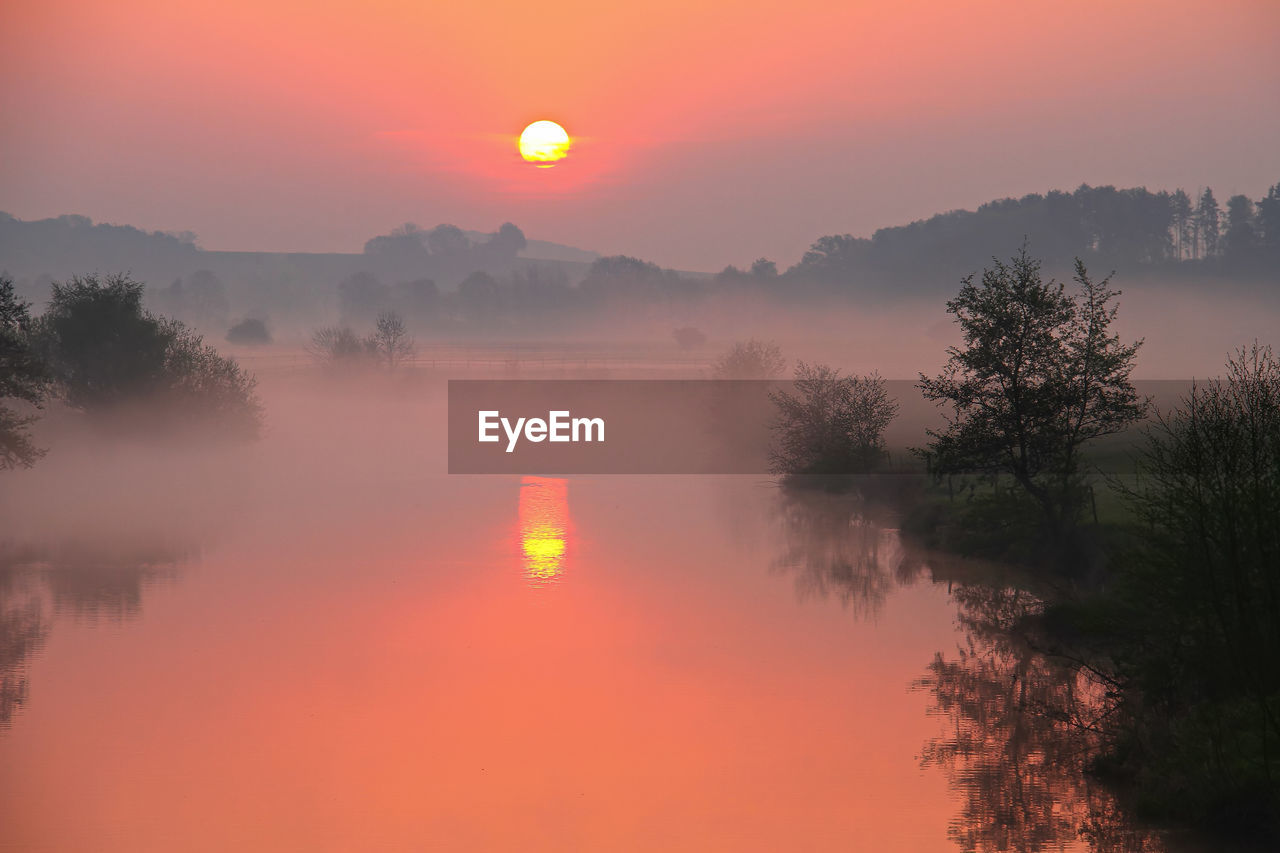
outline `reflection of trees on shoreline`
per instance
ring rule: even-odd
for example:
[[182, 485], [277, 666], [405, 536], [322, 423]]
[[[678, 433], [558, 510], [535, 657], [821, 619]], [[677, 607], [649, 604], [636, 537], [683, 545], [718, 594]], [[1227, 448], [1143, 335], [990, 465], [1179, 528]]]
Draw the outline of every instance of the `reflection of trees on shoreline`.
[[1153, 851], [1163, 849], [1157, 837], [1131, 824], [1110, 791], [1086, 772], [1086, 762], [1098, 745], [1094, 715], [1103, 704], [1098, 686], [1068, 667], [1062, 666], [1035, 652], [1011, 630], [1020, 618], [1038, 611], [1039, 603], [1031, 594], [1013, 589], [966, 584], [953, 590], [966, 638], [953, 658], [939, 653], [915, 687], [932, 692], [933, 712], [947, 720], [947, 732], [924, 745], [922, 762], [942, 768], [963, 798], [963, 806], [948, 833], [961, 849], [977, 851], [1035, 851], [1058, 848], [1082, 838], [1098, 851]]
[[961, 850], [1031, 853], [1085, 845], [1097, 851], [1148, 853], [1165, 849], [1158, 836], [1133, 823], [1110, 789], [1087, 772], [1087, 762], [1098, 750], [1100, 717], [1111, 705], [1085, 669], [1067, 666], [1035, 651], [1018, 629], [1034, 621], [1041, 609], [1041, 599], [1019, 587], [1001, 566], [921, 551], [902, 543], [889, 518], [878, 515], [876, 503], [857, 494], [783, 490], [775, 509], [784, 545], [772, 569], [793, 575], [800, 598], [834, 597], [859, 616], [875, 616], [893, 590], [925, 575], [948, 583], [964, 638], [954, 655], [937, 654], [914, 687], [932, 694], [932, 714], [945, 720], [945, 732], [923, 745], [922, 764], [942, 769], [963, 803], [948, 833]]
[[775, 513], [783, 535], [783, 550], [772, 562], [773, 571], [794, 575], [797, 594], [802, 600], [833, 597], [860, 616], [871, 616], [878, 612], [891, 590], [914, 581], [921, 567], [901, 546], [896, 529], [886, 528], [882, 520], [871, 513], [867, 501], [855, 494], [835, 494], [817, 491], [783, 490]]
[[90, 621], [104, 618], [121, 620], [138, 615], [145, 589], [160, 578], [171, 577], [182, 552], [171, 548], [105, 550], [77, 544], [44, 549], [16, 549], [0, 547], [0, 728], [6, 728], [28, 695], [27, 664], [43, 645], [52, 626], [52, 615], [67, 614]]
[[0, 558], [0, 728], [5, 727], [18, 707], [26, 700], [28, 689], [25, 662], [42, 647], [48, 630], [41, 599], [28, 578], [16, 576], [7, 562]]

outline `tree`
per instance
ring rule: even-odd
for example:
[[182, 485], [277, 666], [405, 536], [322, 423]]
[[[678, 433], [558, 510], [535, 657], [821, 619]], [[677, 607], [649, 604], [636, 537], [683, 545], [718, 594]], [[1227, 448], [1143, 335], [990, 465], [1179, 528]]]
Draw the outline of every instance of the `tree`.
[[752, 263], [750, 270], [750, 274], [755, 277], [764, 279], [775, 278], [778, 276], [778, 270], [775, 262], [763, 257], [761, 257]]
[[360, 338], [349, 326], [334, 326], [319, 329], [314, 332], [307, 349], [316, 360], [330, 366], [351, 365], [358, 363], [370, 355], [365, 339]]
[[455, 225], [447, 224], [441, 224], [429, 232], [424, 239], [432, 256], [443, 258], [458, 257], [466, 254], [471, 248], [470, 240], [462, 230]]
[[1085, 622], [1105, 631], [1106, 663], [1120, 689], [1116, 694], [1136, 724], [1136, 739], [1126, 751], [1153, 765], [1139, 779], [1149, 798], [1185, 815], [1216, 811], [1236, 822], [1269, 807], [1272, 818], [1280, 806], [1280, 641], [1276, 615], [1280, 600], [1280, 397], [1280, 363], [1270, 348], [1256, 344], [1230, 359], [1225, 377], [1197, 386], [1149, 429], [1139, 462], [1137, 485], [1126, 494], [1136, 519], [1137, 546], [1123, 556], [1108, 591], [1106, 619]]
[[414, 340], [407, 332], [402, 318], [396, 312], [383, 312], [377, 317], [375, 331], [368, 340], [368, 346], [377, 360], [389, 370], [394, 370], [405, 360], [413, 357], [416, 351]]
[[1192, 207], [1190, 198], [1184, 190], [1178, 189], [1170, 196], [1170, 203], [1173, 226], [1173, 236], [1176, 259], [1180, 261], [1185, 258], [1186, 244], [1191, 232]]
[[1280, 247], [1280, 183], [1269, 188], [1267, 196], [1257, 203], [1257, 216], [1260, 244], [1270, 248]]
[[1141, 341], [1125, 345], [1109, 328], [1117, 313], [1109, 277], [1096, 283], [1076, 259], [1077, 295], [1068, 295], [1060, 282], [1042, 280], [1039, 262], [1028, 255], [1025, 246], [1008, 264], [997, 259], [977, 283], [972, 274], [964, 279], [959, 295], [946, 305], [963, 332], [964, 346], [948, 348], [949, 359], [942, 373], [932, 379], [921, 374], [918, 386], [928, 400], [953, 407], [944, 430], [931, 430], [927, 455], [938, 473], [1007, 473], [1038, 504], [1050, 533], [1057, 539], [1074, 525], [1081, 505], [1081, 449], [1092, 439], [1118, 432], [1143, 416], [1146, 402], [1139, 400], [1129, 378]]
[[1248, 251], [1256, 245], [1257, 239], [1254, 223], [1254, 204], [1246, 195], [1235, 195], [1228, 199], [1226, 217], [1226, 229], [1223, 236], [1226, 251], [1232, 254], [1237, 254]]
[[213, 427], [223, 435], [236, 438], [255, 438], [261, 426], [262, 408], [255, 392], [256, 380], [228, 358], [203, 343], [202, 337], [179, 321], [155, 317], [142, 309], [143, 284], [119, 273], [102, 279], [95, 275], [75, 277], [65, 284], [55, 283], [49, 307], [39, 324], [39, 335], [57, 383], [70, 404], [95, 416], [147, 412], [133, 422], [155, 429]]
[[165, 356], [171, 341], [162, 324], [142, 309], [144, 285], [125, 275], [110, 275], [103, 279], [95, 274], [54, 284], [49, 308], [40, 320], [41, 334], [61, 389], [69, 405], [92, 412], [103, 410], [125, 401], [145, 396], [165, 383]]
[[0, 274], [0, 470], [30, 466], [45, 453], [32, 442], [28, 431], [37, 416], [16, 411], [5, 402], [14, 400], [38, 410], [44, 402], [49, 380], [48, 368], [32, 342], [32, 324], [27, 303], [16, 297], [12, 279]]
[[527, 241], [522, 231], [512, 223], [506, 222], [499, 229], [483, 246], [486, 254], [491, 261], [502, 264], [510, 263], [527, 245]]
[[776, 441], [772, 455], [774, 471], [788, 475], [840, 475], [869, 473], [882, 461], [885, 455], [883, 431], [898, 413], [899, 405], [888, 396], [884, 380], [876, 374], [863, 377], [845, 376], [826, 365], [810, 365], [800, 362], [795, 370], [794, 395], [783, 390], [770, 394], [780, 416], [774, 426]]
[[812, 244], [793, 271], [805, 277], [824, 282], [832, 283], [846, 280], [855, 273], [859, 265], [867, 255], [871, 245], [871, 241], [846, 235], [824, 235]]
[[785, 368], [785, 361], [779, 347], [774, 343], [752, 339], [745, 342], [737, 342], [713, 364], [712, 375], [718, 379], [749, 379], [761, 380], [777, 378]]
[[262, 345], [271, 343], [271, 335], [264, 319], [253, 317], [248, 317], [233, 325], [226, 333], [226, 340], [231, 343], [250, 345]]
[[427, 255], [427, 249], [425, 243], [427, 234], [417, 224], [409, 222], [397, 227], [388, 234], [375, 237], [367, 241], [364, 246], [364, 253], [370, 255], [379, 255], [400, 260], [419, 260]]
[[579, 287], [580, 292], [589, 299], [601, 300], [616, 299], [631, 302], [654, 301], [674, 291], [681, 282], [674, 272], [664, 270], [655, 264], [632, 257], [619, 255], [603, 257], [594, 260]]
[[1217, 255], [1219, 250], [1221, 223], [1220, 209], [1211, 189], [1207, 187], [1203, 192], [1198, 202], [1195, 214], [1196, 229], [1201, 257], [1211, 257]]

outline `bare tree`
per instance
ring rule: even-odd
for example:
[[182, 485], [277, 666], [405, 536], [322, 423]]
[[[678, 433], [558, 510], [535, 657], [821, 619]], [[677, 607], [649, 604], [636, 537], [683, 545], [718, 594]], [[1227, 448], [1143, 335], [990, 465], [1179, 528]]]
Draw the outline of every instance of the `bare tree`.
[[307, 348], [308, 352], [318, 361], [332, 366], [357, 363], [368, 356], [369, 352], [366, 340], [360, 338], [349, 326], [333, 326], [319, 329], [314, 332]]
[[712, 365], [712, 375], [718, 379], [773, 379], [782, 374], [786, 362], [779, 347], [774, 343], [752, 339], [745, 342], [737, 342]]
[[368, 339], [369, 348], [380, 363], [390, 370], [394, 370], [406, 360], [412, 358], [417, 351], [413, 337], [407, 333], [402, 317], [397, 312], [389, 311], [380, 313], [376, 321], [375, 331]]
[[877, 373], [863, 377], [845, 376], [825, 365], [809, 365], [799, 362], [794, 383], [795, 394], [779, 391], [770, 395], [779, 411], [779, 418], [775, 425], [776, 441], [772, 456], [775, 471], [787, 475], [863, 474], [872, 471], [885, 455], [883, 431], [898, 413], [899, 405], [888, 394], [884, 380]]

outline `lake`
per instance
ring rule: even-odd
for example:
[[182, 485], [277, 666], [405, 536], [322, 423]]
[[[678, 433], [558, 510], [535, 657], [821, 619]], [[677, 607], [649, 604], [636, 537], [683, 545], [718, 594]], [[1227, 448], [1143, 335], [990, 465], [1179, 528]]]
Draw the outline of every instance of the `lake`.
[[1166, 842], [1129, 822], [1106, 788], [1087, 777], [1052, 725], [1012, 705], [1053, 676], [1042, 662], [1002, 647], [975, 628], [974, 614], [1020, 597], [1015, 591], [964, 583], [966, 567], [903, 546], [892, 518], [850, 496], [784, 492], [769, 478], [660, 476], [551, 478], [445, 475], [439, 387], [312, 386], [295, 378], [264, 385], [271, 431], [249, 451], [201, 451], [67, 437], [34, 470], [6, 475], [0, 499], [9, 544], [2, 555], [4, 723], [0, 728], [0, 849], [41, 851], [410, 850], [1165, 850]]

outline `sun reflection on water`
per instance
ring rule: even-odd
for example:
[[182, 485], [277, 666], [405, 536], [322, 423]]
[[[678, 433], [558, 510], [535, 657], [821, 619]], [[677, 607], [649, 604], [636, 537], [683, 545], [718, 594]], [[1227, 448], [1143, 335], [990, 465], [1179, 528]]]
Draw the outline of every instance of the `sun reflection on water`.
[[525, 476], [521, 482], [518, 513], [520, 538], [526, 579], [531, 585], [540, 586], [556, 582], [563, 576], [568, 537], [569, 519], [567, 497], [567, 480]]

